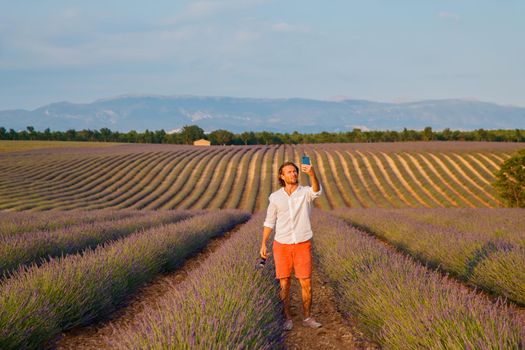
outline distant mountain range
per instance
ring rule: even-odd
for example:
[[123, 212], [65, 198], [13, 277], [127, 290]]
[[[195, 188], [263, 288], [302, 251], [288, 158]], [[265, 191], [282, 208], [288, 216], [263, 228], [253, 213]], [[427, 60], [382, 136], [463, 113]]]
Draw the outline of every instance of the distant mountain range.
[[486, 129], [506, 129], [525, 128], [525, 108], [499, 105], [491, 103], [459, 99], [435, 100], [401, 103], [384, 103], [362, 100], [325, 101], [299, 98], [281, 99], [268, 99], [221, 97], [175, 96], [135, 96], [131, 95], [99, 100], [86, 104], [63, 102], [49, 104], [32, 111], [24, 110], [8, 110], [0, 111], [0, 126], [21, 130], [31, 125], [37, 130], [98, 129], [106, 127], [114, 131], [145, 130], [156, 130], [163, 129], [168, 132], [180, 129], [185, 125], [197, 124], [206, 131], [225, 129], [235, 132], [249, 131], [298, 132], [346, 131], [358, 128], [365, 130], [400, 130], [404, 128], [420, 130], [429, 125], [435, 130], [447, 128], [463, 130]]

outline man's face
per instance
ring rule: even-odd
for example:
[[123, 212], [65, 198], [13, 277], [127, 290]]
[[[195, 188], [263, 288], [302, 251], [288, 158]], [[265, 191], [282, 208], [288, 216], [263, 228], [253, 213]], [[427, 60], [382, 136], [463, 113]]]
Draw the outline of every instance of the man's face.
[[285, 182], [285, 184], [297, 184], [298, 180], [298, 174], [294, 166], [290, 165], [286, 165], [288, 166], [283, 167], [281, 177]]

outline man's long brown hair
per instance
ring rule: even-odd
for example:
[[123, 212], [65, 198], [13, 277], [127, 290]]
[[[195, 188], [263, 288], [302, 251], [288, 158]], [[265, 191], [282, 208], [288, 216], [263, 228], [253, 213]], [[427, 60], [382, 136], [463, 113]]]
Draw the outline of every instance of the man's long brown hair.
[[297, 172], [299, 173], [299, 168], [292, 162], [288, 161], [284, 163], [279, 167], [278, 176], [278, 180], [282, 188], [283, 187], [285, 186], [285, 182], [281, 177], [282, 174], [283, 176], [282, 170], [283, 172], [283, 168], [290, 165], [294, 167]]

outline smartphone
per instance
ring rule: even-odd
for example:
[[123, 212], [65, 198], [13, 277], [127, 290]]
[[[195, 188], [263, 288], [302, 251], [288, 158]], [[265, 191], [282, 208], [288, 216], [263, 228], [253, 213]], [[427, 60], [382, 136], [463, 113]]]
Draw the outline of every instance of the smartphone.
[[302, 164], [308, 165], [312, 164], [310, 162], [310, 157], [306, 156], [303, 156], [302, 159]]

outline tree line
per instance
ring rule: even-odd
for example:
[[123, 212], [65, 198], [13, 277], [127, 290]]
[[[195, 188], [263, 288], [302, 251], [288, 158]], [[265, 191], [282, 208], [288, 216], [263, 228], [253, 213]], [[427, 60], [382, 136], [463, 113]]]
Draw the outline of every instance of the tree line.
[[0, 140], [38, 140], [61, 141], [79, 141], [141, 143], [190, 144], [199, 139], [206, 139], [215, 145], [235, 145], [325, 143], [380, 142], [425, 141], [482, 141], [505, 142], [525, 142], [525, 130], [521, 129], [505, 130], [501, 129], [495, 130], [478, 129], [471, 131], [452, 130], [448, 128], [441, 131], [434, 131], [431, 127], [427, 127], [422, 130], [410, 130], [405, 128], [401, 131], [390, 130], [382, 131], [368, 131], [355, 128], [351, 131], [341, 132], [301, 133], [295, 131], [291, 133], [280, 133], [267, 131], [234, 133], [227, 130], [221, 129], [206, 133], [198, 125], [186, 125], [179, 132], [169, 133], [163, 130], [138, 132], [134, 130], [127, 132], [113, 131], [107, 128], [96, 130], [85, 129], [81, 130], [52, 131], [48, 128], [43, 131], [36, 130], [31, 126], [27, 126], [26, 130], [17, 131], [0, 127]]

